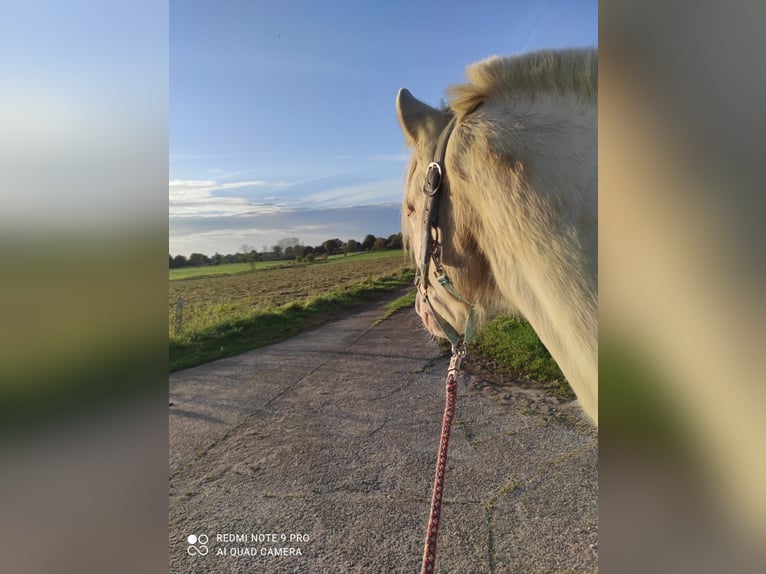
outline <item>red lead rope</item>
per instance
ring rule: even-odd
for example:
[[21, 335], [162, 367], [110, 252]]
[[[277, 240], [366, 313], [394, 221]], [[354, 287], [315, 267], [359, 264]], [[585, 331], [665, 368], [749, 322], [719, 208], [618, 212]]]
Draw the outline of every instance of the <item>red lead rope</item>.
[[436, 555], [438, 531], [441, 517], [441, 505], [444, 488], [444, 483], [450, 434], [455, 412], [455, 407], [457, 395], [457, 379], [455, 374], [459, 366], [459, 360], [453, 356], [453, 362], [450, 367], [446, 382], [446, 402], [443, 420], [431, 506], [427, 535], [422, 563], [421, 574], [430, 574], [434, 573]]

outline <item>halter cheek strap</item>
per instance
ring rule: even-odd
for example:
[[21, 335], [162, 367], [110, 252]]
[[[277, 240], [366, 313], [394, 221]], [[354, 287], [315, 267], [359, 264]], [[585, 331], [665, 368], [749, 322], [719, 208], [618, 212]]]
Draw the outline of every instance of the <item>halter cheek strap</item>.
[[[444, 171], [444, 163], [448, 139], [456, 124], [454, 115], [440, 135], [434, 156], [434, 160], [428, 167], [423, 192], [427, 196], [423, 220], [421, 250], [415, 283], [431, 313], [441, 329], [454, 348], [469, 343], [472, 337], [475, 318], [474, 306], [450, 282], [441, 264], [441, 246], [438, 223], [438, 215], [441, 184]], [[432, 259], [434, 260], [434, 275], [437, 281], [452, 297], [469, 306], [469, 312], [462, 334], [434, 309], [427, 292], [429, 284], [429, 266]]]
[[[472, 337], [474, 318], [474, 307], [451, 283], [445, 273], [441, 261], [441, 237], [438, 221], [439, 193], [442, 181], [447, 140], [455, 125], [454, 116], [443, 131], [439, 138], [433, 163], [429, 164], [423, 191], [427, 198], [423, 220], [421, 255], [418, 264], [418, 273], [416, 283], [425, 303], [446, 337], [452, 343], [452, 355], [446, 383], [446, 402], [442, 423], [442, 427], [427, 535], [422, 561], [421, 574], [433, 574], [435, 566], [438, 530], [441, 519], [441, 508], [446, 470], [447, 453], [452, 423], [455, 415], [455, 406], [457, 395], [457, 375], [462, 360], [466, 355], [466, 345]], [[429, 266], [432, 259], [434, 263], [434, 275], [438, 283], [454, 298], [460, 302], [469, 306], [469, 314], [462, 334], [435, 310], [428, 297], [429, 275]]]

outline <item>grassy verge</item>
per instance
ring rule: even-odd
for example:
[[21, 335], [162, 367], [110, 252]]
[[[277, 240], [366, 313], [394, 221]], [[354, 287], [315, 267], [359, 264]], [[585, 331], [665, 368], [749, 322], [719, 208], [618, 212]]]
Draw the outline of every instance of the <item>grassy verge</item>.
[[[492, 370], [502, 377], [552, 383], [557, 394], [567, 394], [571, 392], [559, 368], [528, 322], [523, 319], [506, 316], [501, 316], [490, 322], [482, 332], [478, 334], [470, 346], [470, 355], [474, 363], [479, 363]], [[381, 322], [401, 308], [410, 309], [414, 308], [417, 293], [414, 288], [407, 293], [386, 306], [386, 312], [377, 322]], [[442, 341], [443, 350], [447, 351], [450, 347], [448, 342]]]
[[247, 316], [224, 320], [215, 325], [183, 337], [171, 337], [169, 348], [170, 371], [187, 368], [285, 340], [301, 332], [312, 329], [337, 316], [340, 312], [357, 307], [378, 297], [382, 294], [405, 286], [412, 281], [414, 274], [410, 269], [395, 274], [378, 278], [371, 278], [366, 281], [334, 290], [303, 301], [290, 303], [268, 309], [255, 311]]
[[376, 325], [388, 318], [397, 311], [404, 308], [407, 309], [414, 309], [415, 303], [415, 299], [417, 292], [414, 287], [403, 296], [402, 296], [391, 302], [386, 305], [386, 312], [373, 324]]
[[504, 316], [495, 319], [487, 325], [483, 331], [477, 335], [469, 350], [475, 361], [482, 362], [501, 376], [521, 380], [529, 380], [552, 384], [556, 393], [562, 395], [570, 395], [572, 392], [559, 368], [528, 322], [519, 318]]
[[[490, 322], [470, 345], [470, 355], [474, 363], [480, 363], [486, 368], [490, 368], [502, 377], [542, 382], [550, 385], [558, 395], [571, 395], [571, 390], [559, 368], [528, 322], [523, 319], [506, 316], [501, 316]], [[416, 291], [413, 287], [409, 292], [387, 305], [385, 314], [377, 322], [381, 322], [398, 310], [404, 308], [413, 309], [415, 304]], [[449, 349], [449, 344], [445, 341], [443, 347], [445, 351]]]

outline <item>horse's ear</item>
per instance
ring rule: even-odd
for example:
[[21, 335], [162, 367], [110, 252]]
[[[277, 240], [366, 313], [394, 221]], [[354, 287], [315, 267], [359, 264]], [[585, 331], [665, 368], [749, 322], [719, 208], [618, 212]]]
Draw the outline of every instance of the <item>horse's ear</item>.
[[416, 99], [407, 89], [403, 88], [398, 91], [396, 104], [397, 114], [401, 128], [410, 147], [415, 147], [419, 142], [431, 140], [434, 136], [434, 132], [438, 135], [444, 113]]

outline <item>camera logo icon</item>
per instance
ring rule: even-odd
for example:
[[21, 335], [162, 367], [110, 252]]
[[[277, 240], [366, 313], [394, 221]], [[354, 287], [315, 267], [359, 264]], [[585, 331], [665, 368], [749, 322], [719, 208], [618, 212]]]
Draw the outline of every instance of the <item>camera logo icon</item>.
[[197, 555], [204, 556], [208, 554], [208, 549], [207, 544], [209, 539], [207, 535], [203, 534], [198, 536], [194, 534], [190, 534], [187, 538], [188, 545], [187, 549], [188, 555]]

